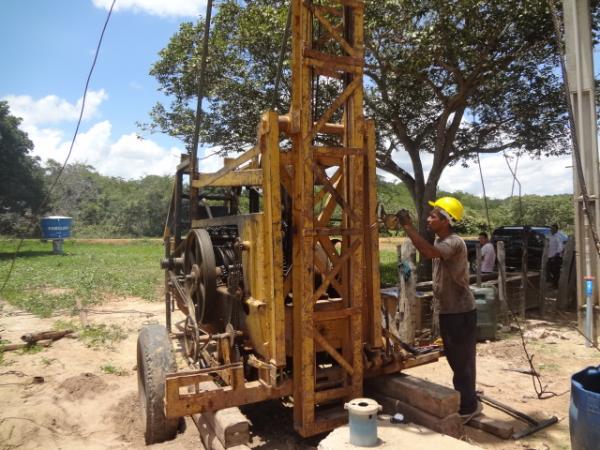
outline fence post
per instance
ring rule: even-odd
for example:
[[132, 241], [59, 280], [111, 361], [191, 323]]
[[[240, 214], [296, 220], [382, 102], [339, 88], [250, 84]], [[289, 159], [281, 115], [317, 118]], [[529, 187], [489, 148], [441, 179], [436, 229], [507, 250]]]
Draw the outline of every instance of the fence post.
[[421, 322], [420, 317], [421, 310], [416, 297], [416, 268], [415, 261], [416, 249], [409, 238], [405, 238], [402, 244], [397, 246], [398, 264], [399, 297], [399, 303], [397, 311], [393, 321], [397, 324], [399, 336], [400, 340], [410, 344], [414, 344], [417, 325], [420, 327]]
[[524, 321], [526, 313], [527, 294], [528, 280], [528, 248], [529, 232], [528, 227], [524, 227], [522, 238], [522, 246], [521, 269], [521, 287], [519, 307], [519, 311], [520, 319]]
[[542, 256], [541, 263], [539, 278], [539, 311], [542, 318], [544, 317], [545, 311], [546, 284], [546, 277], [548, 257], [548, 239], [544, 238], [544, 244]]
[[482, 280], [481, 273], [481, 247], [480, 243], [476, 243], [476, 285], [478, 288], [481, 287]]
[[498, 268], [498, 291], [500, 306], [500, 321], [505, 325], [509, 324], [508, 311], [508, 304], [506, 280], [505, 251], [505, 243], [502, 241], [498, 241], [496, 250], [497, 254]]

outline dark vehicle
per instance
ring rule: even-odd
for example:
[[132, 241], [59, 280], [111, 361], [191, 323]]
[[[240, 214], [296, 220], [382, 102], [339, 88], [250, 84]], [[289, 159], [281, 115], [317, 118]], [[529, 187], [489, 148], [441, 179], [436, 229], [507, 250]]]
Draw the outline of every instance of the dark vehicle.
[[528, 270], [539, 270], [541, 267], [542, 256], [544, 247], [544, 241], [551, 235], [550, 227], [540, 226], [504, 226], [495, 229], [492, 234], [492, 242], [496, 245], [500, 241], [504, 242], [505, 247], [506, 263], [507, 270], [521, 270], [522, 260], [523, 240], [526, 233], [527, 236], [527, 247], [528, 253], [527, 264]]
[[[506, 264], [507, 270], [512, 271], [521, 270], [522, 246], [524, 232], [528, 231], [528, 269], [536, 271], [540, 269], [544, 245], [544, 240], [551, 236], [550, 227], [540, 226], [504, 226], [495, 229], [492, 233], [491, 240], [495, 247], [497, 247], [497, 242], [503, 241], [505, 245]], [[477, 269], [476, 254], [476, 247], [478, 243], [478, 239], [464, 239], [467, 247], [470, 272], [475, 273]], [[567, 237], [559, 231], [563, 243], [567, 241]]]

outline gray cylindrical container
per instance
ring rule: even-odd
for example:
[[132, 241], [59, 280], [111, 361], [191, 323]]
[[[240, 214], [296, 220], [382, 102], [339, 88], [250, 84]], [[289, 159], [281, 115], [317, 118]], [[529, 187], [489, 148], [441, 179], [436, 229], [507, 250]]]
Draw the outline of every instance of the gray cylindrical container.
[[369, 447], [377, 445], [378, 441], [377, 432], [377, 414], [382, 408], [375, 400], [366, 398], [358, 398], [344, 404], [344, 408], [349, 411], [350, 444], [362, 447]]

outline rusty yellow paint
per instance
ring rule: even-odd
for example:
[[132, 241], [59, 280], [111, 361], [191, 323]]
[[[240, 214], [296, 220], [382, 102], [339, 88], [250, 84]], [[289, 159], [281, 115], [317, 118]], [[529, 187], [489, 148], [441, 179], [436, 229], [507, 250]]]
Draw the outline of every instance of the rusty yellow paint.
[[[168, 418], [292, 394], [294, 399], [294, 428], [305, 437], [331, 429], [347, 420], [341, 402], [361, 396], [364, 377], [393, 372], [415, 363], [393, 359], [384, 363], [382, 348], [381, 308], [377, 217], [376, 212], [375, 131], [374, 122], [365, 120], [363, 109], [364, 21], [364, 2], [360, 0], [328, 0], [324, 6], [305, 0], [292, 0], [292, 78], [290, 111], [282, 116], [270, 111], [263, 114], [257, 130], [257, 145], [238, 157], [226, 160], [223, 168], [213, 174], [194, 174], [191, 187], [222, 186], [256, 186], [262, 188], [262, 212], [244, 215], [192, 220], [192, 227], [236, 225], [246, 248], [242, 254], [245, 312], [241, 325], [246, 344], [253, 348], [252, 367], [258, 370], [260, 380], [244, 381], [241, 366], [230, 363], [230, 349], [223, 348], [218, 352], [224, 364], [220, 378], [230, 384], [217, 391], [182, 395], [184, 388], [204, 380], [208, 372], [167, 376], [166, 405]], [[338, 81], [339, 92], [318, 118], [313, 116], [314, 77], [327, 77]], [[285, 260], [287, 271], [284, 275], [282, 214], [290, 201], [292, 221], [286, 228], [291, 240], [291, 261]], [[316, 360], [325, 351], [336, 361], [331, 368], [317, 367]], [[279, 376], [290, 356], [294, 360], [292, 381]], [[318, 407], [320, 402], [338, 402], [339, 409], [325, 413]], [[334, 144], [322, 145], [316, 137], [326, 133]], [[280, 148], [280, 134], [284, 134], [292, 148]], [[423, 363], [435, 360], [437, 355], [419, 359]]]
[[192, 183], [192, 185], [199, 188], [209, 186], [218, 186], [218, 184], [214, 184], [218, 180], [243, 164], [249, 161], [259, 153], [259, 148], [255, 146], [242, 154], [236, 158], [225, 158], [224, 167], [212, 174], [199, 174], [199, 178]]
[[265, 217], [264, 230], [264, 262], [265, 266], [264, 281], [270, 326], [270, 334], [269, 339], [272, 350], [269, 361], [277, 367], [286, 367], [284, 329], [285, 323], [283, 297], [283, 275], [282, 271], [283, 263], [282, 245], [281, 200], [279, 133], [277, 114], [273, 112], [268, 112], [263, 115], [261, 131], [259, 142], [262, 157], [264, 212]]
[[197, 188], [210, 186], [213, 187], [224, 187], [247, 186], [262, 186], [263, 182], [263, 173], [261, 169], [249, 169], [236, 172], [229, 172], [215, 179], [213, 178], [213, 174], [199, 174], [198, 179], [192, 180], [192, 186]]

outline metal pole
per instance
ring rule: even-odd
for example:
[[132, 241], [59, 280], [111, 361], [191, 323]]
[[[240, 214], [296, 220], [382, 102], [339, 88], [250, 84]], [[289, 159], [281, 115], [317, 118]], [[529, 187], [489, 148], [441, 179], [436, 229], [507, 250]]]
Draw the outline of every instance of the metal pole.
[[[597, 237], [600, 225], [598, 219], [600, 215], [598, 161], [597, 136], [591, 30], [589, 0], [563, 0], [565, 40], [565, 56], [566, 62], [563, 68], [563, 76], [570, 92], [568, 99], [574, 148], [573, 155], [575, 169], [574, 178], [574, 198], [577, 266], [578, 321], [581, 328], [585, 327], [586, 345], [591, 346], [597, 343], [597, 322], [594, 327], [595, 305], [598, 301], [598, 293], [591, 284], [592, 291], [588, 293], [584, 286], [588, 277], [598, 278], [598, 270], [600, 266]], [[556, 23], [558, 17], [552, 0], [548, 0]], [[594, 236], [594, 247], [589, 240]]]

